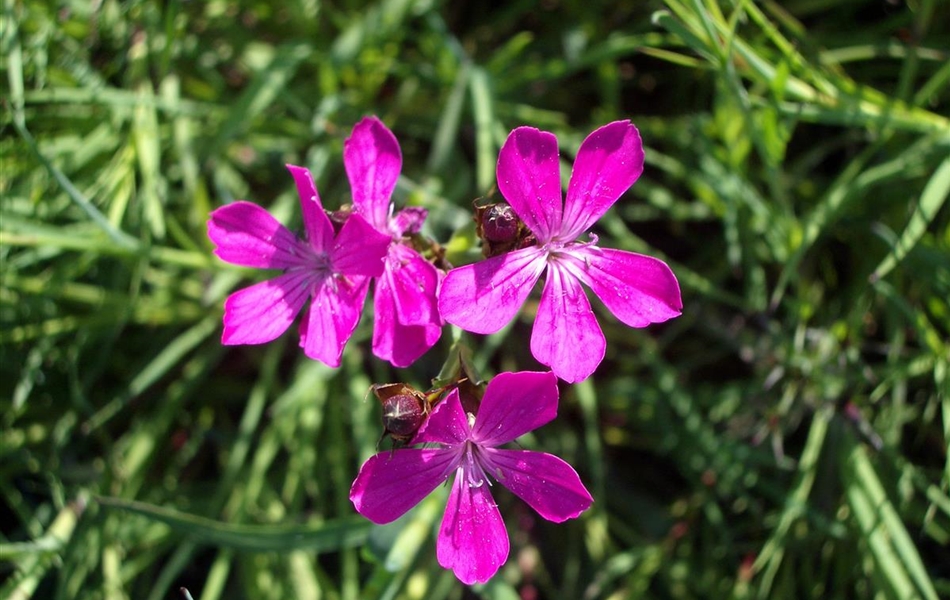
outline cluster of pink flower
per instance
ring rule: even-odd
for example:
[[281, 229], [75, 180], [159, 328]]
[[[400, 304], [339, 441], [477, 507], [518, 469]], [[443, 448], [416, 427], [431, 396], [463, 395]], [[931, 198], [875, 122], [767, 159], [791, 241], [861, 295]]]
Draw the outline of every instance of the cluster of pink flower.
[[473, 333], [488, 334], [498, 331], [513, 319], [543, 273], [546, 277], [530, 341], [531, 354], [551, 372], [500, 373], [488, 383], [472, 411], [465, 411], [458, 387], [451, 387], [424, 410], [425, 419], [400, 449], [375, 455], [364, 464], [349, 494], [356, 510], [377, 524], [397, 519], [455, 473], [437, 544], [437, 560], [465, 583], [488, 581], [508, 557], [508, 539], [503, 522], [486, 484], [490, 474], [548, 520], [559, 522], [579, 516], [593, 501], [571, 465], [547, 453], [498, 448], [555, 418], [558, 399], [557, 377], [569, 383], [584, 380], [594, 372], [605, 355], [606, 341], [581, 284], [588, 286], [620, 321], [634, 328], [665, 321], [680, 314], [682, 307], [679, 285], [666, 263], [648, 256], [598, 247], [595, 235], [588, 241], [577, 240], [638, 180], [643, 168], [643, 146], [637, 129], [628, 121], [615, 121], [596, 130], [579, 147], [565, 200], [561, 194], [558, 146], [554, 134], [523, 126], [512, 131], [500, 152], [497, 167], [498, 188], [508, 204], [478, 225], [486, 244], [501, 242], [485, 261], [443, 271], [444, 263], [426, 255], [417, 239], [427, 211], [412, 206], [395, 213], [391, 199], [401, 168], [401, 151], [395, 136], [376, 117], [358, 123], [344, 145], [344, 163], [352, 191], [352, 208], [332, 213], [325, 211], [308, 170], [288, 165], [299, 193], [306, 236], [301, 240], [258, 205], [239, 201], [213, 211], [207, 227], [220, 259], [242, 266], [282, 270], [283, 274], [232, 294], [225, 303], [223, 344], [257, 344], [272, 341], [286, 330], [309, 299], [311, 304], [300, 326], [300, 345], [307, 356], [337, 368], [345, 345], [358, 324], [370, 282], [375, 279], [373, 354], [397, 367], [407, 367], [438, 342], [445, 321]]

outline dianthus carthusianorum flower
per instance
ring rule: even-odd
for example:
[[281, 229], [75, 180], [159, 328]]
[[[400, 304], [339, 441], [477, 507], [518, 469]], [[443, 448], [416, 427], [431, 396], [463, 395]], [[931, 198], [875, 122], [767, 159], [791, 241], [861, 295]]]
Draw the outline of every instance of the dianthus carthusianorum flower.
[[488, 581], [507, 559], [509, 544], [505, 526], [490, 492], [489, 475], [526, 502], [548, 521], [561, 522], [578, 516], [590, 506], [592, 499], [573, 468], [560, 458], [542, 452], [497, 448], [552, 420], [556, 415], [558, 398], [557, 379], [551, 372], [500, 373], [488, 384], [477, 415], [466, 414], [462, 407], [457, 389], [453, 390], [436, 407], [411, 443], [431, 445], [435, 447], [407, 448], [379, 453], [365, 462], [351, 488], [350, 497], [357, 511], [375, 523], [387, 523], [397, 519], [455, 473], [437, 540], [437, 559], [444, 568], [452, 569], [459, 580], [467, 584]]
[[502, 195], [536, 238], [537, 244], [449, 271], [442, 284], [438, 305], [445, 320], [471, 332], [486, 334], [497, 332], [515, 316], [541, 275], [547, 273], [530, 342], [532, 355], [564, 381], [576, 382], [590, 377], [605, 356], [606, 341], [581, 284], [590, 287], [611, 313], [628, 326], [643, 327], [680, 315], [682, 304], [678, 282], [665, 262], [644, 255], [596, 246], [596, 236], [589, 242], [577, 241], [632, 185], [643, 171], [643, 148], [638, 130], [628, 121], [616, 121], [597, 129], [582, 142], [576, 157], [566, 197], [562, 203], [557, 140], [554, 134], [523, 126], [512, 131], [501, 150], [497, 166], [497, 184]]
[[380, 275], [391, 238], [378, 232], [360, 215], [350, 215], [337, 234], [323, 207], [311, 176], [305, 168], [288, 165], [299, 193], [306, 239], [300, 239], [262, 208], [252, 203], [241, 201], [226, 205], [212, 212], [208, 224], [209, 237], [216, 245], [215, 254], [226, 262], [242, 266], [284, 270], [281, 275], [231, 294], [225, 302], [223, 344], [228, 345], [265, 343], [274, 340], [288, 328], [309, 298], [311, 302], [300, 328], [300, 345], [307, 356], [335, 367], [339, 366], [343, 349], [358, 323], [371, 277]]
[[356, 125], [344, 148], [344, 163], [352, 190], [354, 211], [365, 218], [375, 229], [391, 238], [382, 274], [376, 278], [374, 297], [374, 318], [373, 351], [376, 356], [398, 367], [407, 367], [435, 344], [441, 335], [443, 323], [437, 308], [436, 294], [441, 273], [405, 240], [404, 236], [417, 233], [426, 217], [425, 208], [410, 207], [394, 214], [391, 197], [401, 169], [402, 159], [399, 145], [391, 131], [375, 117], [366, 117]]

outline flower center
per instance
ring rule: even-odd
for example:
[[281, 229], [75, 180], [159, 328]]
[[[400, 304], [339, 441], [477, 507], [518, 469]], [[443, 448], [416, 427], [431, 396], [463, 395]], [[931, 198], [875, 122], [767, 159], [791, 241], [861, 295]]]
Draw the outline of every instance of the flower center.
[[323, 278], [326, 278], [330, 276], [332, 272], [332, 266], [330, 256], [325, 253], [315, 253], [309, 262], [308, 267], [310, 269]]
[[285, 272], [296, 272], [304, 274], [311, 287], [311, 295], [316, 294], [320, 286], [327, 285], [335, 292], [338, 285], [350, 286], [350, 283], [344, 275], [334, 272], [330, 256], [325, 253], [318, 253], [310, 251], [304, 263], [287, 268]]
[[556, 262], [568, 254], [568, 249], [574, 244], [571, 242], [558, 241], [551, 241], [543, 245], [542, 248], [546, 253], [548, 262]]
[[293, 268], [309, 272], [315, 281], [325, 281], [333, 278], [333, 265], [330, 261], [330, 255], [322, 253], [312, 253], [308, 258], [306, 264]]
[[462, 475], [469, 487], [476, 488], [480, 487], [487, 482], [491, 485], [482, 467], [479, 455], [480, 451], [480, 447], [472, 441], [465, 441], [464, 455], [461, 462]]

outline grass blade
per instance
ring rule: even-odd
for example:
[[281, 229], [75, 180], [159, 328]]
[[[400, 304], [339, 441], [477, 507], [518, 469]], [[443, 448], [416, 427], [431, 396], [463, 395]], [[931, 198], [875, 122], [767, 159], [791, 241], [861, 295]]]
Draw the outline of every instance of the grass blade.
[[870, 277], [872, 283], [887, 275], [913, 248], [922, 237], [940, 209], [944, 204], [950, 191], [950, 157], [947, 157], [938, 167], [927, 184], [912, 215], [910, 220], [890, 254], [879, 264]]
[[333, 552], [346, 548], [353, 548], [364, 544], [373, 524], [360, 516], [311, 525], [248, 525], [232, 524], [142, 502], [109, 497], [97, 497], [97, 502], [105, 508], [123, 511], [166, 524], [173, 530], [197, 543], [236, 550], [263, 552], [287, 552], [292, 550], [305, 549], [318, 553]]

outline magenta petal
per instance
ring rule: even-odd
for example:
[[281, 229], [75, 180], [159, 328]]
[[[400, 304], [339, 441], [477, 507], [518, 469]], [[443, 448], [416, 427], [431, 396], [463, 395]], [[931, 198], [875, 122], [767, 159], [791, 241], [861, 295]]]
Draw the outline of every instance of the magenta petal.
[[529, 247], [451, 270], [445, 275], [439, 295], [439, 310], [446, 321], [469, 331], [482, 334], [494, 333], [510, 322], [523, 304], [546, 265], [546, 252], [537, 247]]
[[333, 245], [331, 259], [334, 270], [345, 275], [375, 277], [383, 274], [384, 264], [383, 260], [387, 253], [391, 237], [378, 231], [359, 215], [351, 214], [343, 225]]
[[437, 308], [436, 292], [439, 284], [439, 273], [432, 264], [425, 260], [414, 250], [400, 243], [395, 243], [390, 246], [384, 272], [376, 281], [374, 297], [374, 318], [373, 351], [376, 356], [398, 367], [409, 366], [437, 342], [442, 334], [442, 320]]
[[483, 583], [489, 580], [506, 560], [509, 552], [509, 542], [504, 523], [490, 492], [490, 488], [485, 482], [477, 487], [469, 485], [463, 470], [459, 468], [451, 490], [437, 540], [437, 560], [442, 567], [453, 570], [457, 578], [465, 584]]
[[224, 303], [224, 329], [221, 342], [226, 345], [257, 344], [269, 342], [277, 338], [288, 328], [307, 300], [313, 276], [299, 271], [292, 271], [270, 280], [259, 283], [231, 294]]
[[589, 302], [578, 280], [564, 269], [562, 265], [554, 263], [549, 268], [530, 342], [531, 353], [538, 361], [550, 367], [556, 376], [572, 384], [590, 377], [605, 355], [606, 341], [593, 313]]
[[641, 139], [636, 127], [627, 121], [617, 121], [601, 127], [590, 134], [582, 143], [575, 160], [565, 203], [563, 223], [559, 232], [561, 240], [568, 241], [575, 239], [592, 226], [639, 177], [643, 169], [644, 156]]
[[452, 389], [444, 399], [437, 404], [411, 443], [415, 444], [426, 443], [438, 443], [459, 447], [471, 437], [471, 431], [467, 417], [462, 407], [457, 389]]
[[392, 224], [395, 234], [399, 236], [408, 235], [419, 233], [426, 218], [428, 213], [426, 208], [414, 207], [407, 207], [397, 213], [393, 219]]
[[656, 258], [620, 250], [604, 249], [593, 246], [581, 246], [571, 252], [578, 260], [569, 261], [567, 268], [584, 283], [590, 287], [612, 313], [622, 322], [633, 327], [644, 327], [652, 323], [662, 322], [681, 314], [683, 306], [678, 282], [667, 264]]
[[365, 462], [351, 488], [350, 499], [357, 511], [365, 517], [377, 524], [388, 523], [398, 518], [422, 500], [447, 478], [457, 465], [457, 454], [451, 450], [437, 449], [401, 449], [379, 453]]
[[558, 457], [545, 453], [522, 450], [489, 449], [482, 449], [482, 458], [491, 467], [490, 471], [497, 476], [498, 481], [528, 504], [544, 518], [554, 522], [561, 522], [576, 517], [592, 505], [593, 499], [574, 469], [567, 463]]
[[497, 163], [497, 181], [500, 192], [529, 229], [534, 232], [542, 244], [551, 240], [561, 229], [562, 202], [557, 138], [552, 134], [528, 127], [519, 127], [511, 132], [500, 151]]
[[282, 269], [304, 264], [313, 253], [307, 245], [302, 242], [263, 208], [252, 203], [239, 201], [220, 207], [211, 213], [207, 224], [209, 237], [216, 245], [215, 254], [228, 263], [249, 267]]
[[505, 372], [497, 375], [488, 384], [479, 409], [472, 437], [478, 444], [489, 447], [504, 444], [551, 421], [556, 416], [558, 400], [557, 378], [550, 372], [521, 372], [513, 373]]
[[[394, 366], [402, 368], [412, 364], [438, 341], [442, 333], [441, 319], [422, 325], [404, 325], [400, 323], [389, 278], [384, 276], [377, 279], [374, 300], [373, 352], [378, 358], [388, 361]], [[438, 317], [437, 311], [434, 316]]]
[[368, 279], [352, 278], [349, 282], [335, 277], [319, 284], [313, 292], [313, 298], [306, 317], [300, 329], [300, 345], [308, 357], [322, 362], [332, 367], [340, 367], [343, 349], [359, 322], [365, 297], [368, 290]]
[[443, 327], [436, 324], [407, 326], [399, 324], [396, 320], [381, 326], [377, 318], [374, 324], [373, 345], [373, 351], [374, 355], [398, 368], [405, 368], [410, 366], [436, 344], [441, 336]]
[[379, 358], [390, 362], [393, 366], [404, 368], [412, 364], [438, 341], [442, 332], [442, 326], [435, 323], [424, 325], [403, 325], [399, 323], [391, 293], [382, 290], [383, 281], [381, 277], [378, 281], [374, 299], [373, 353]]
[[310, 172], [305, 168], [288, 164], [286, 166], [295, 180], [302, 210], [303, 220], [309, 243], [317, 253], [328, 253], [334, 236], [333, 226], [324, 210]]
[[344, 142], [344, 163], [351, 186], [355, 211], [362, 215], [378, 230], [387, 232], [391, 197], [401, 169], [402, 159], [398, 142], [390, 130], [377, 117], [368, 117], [361, 120], [354, 128], [351, 136]]
[[[378, 282], [392, 297], [399, 323], [405, 325], [424, 325], [437, 322], [441, 327], [441, 319], [438, 311], [436, 293], [439, 282], [439, 274], [435, 267], [421, 256], [417, 251], [402, 244], [392, 244], [386, 262], [385, 272]], [[377, 295], [381, 288], [377, 287]]]

